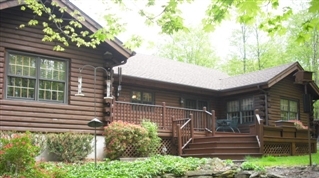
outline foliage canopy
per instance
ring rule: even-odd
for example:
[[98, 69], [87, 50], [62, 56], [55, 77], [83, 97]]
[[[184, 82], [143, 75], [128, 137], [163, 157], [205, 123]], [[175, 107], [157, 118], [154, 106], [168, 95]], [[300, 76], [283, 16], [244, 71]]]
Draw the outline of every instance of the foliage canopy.
[[[27, 25], [33, 26], [36, 25], [42, 25], [44, 33], [43, 41], [53, 41], [60, 42], [54, 48], [54, 50], [63, 51], [65, 47], [69, 46], [69, 42], [73, 42], [78, 46], [85, 46], [94, 48], [103, 41], [108, 40], [113, 40], [114, 37], [125, 30], [124, 24], [120, 24], [118, 19], [115, 14], [110, 11], [106, 11], [104, 17], [106, 25], [93, 33], [83, 29], [81, 22], [85, 20], [82, 14], [78, 11], [68, 12], [72, 18], [65, 18], [66, 7], [62, 6], [54, 0], [49, 4], [48, 1], [28, 0], [22, 0], [26, 4], [20, 9], [25, 10], [27, 8], [31, 9], [36, 16], [42, 16], [46, 15], [50, 23], [44, 22], [40, 24], [36, 17], [30, 20]], [[242, 24], [251, 24], [256, 22], [256, 18], [261, 16], [265, 17], [259, 25], [260, 28], [271, 34], [280, 33], [285, 33], [284, 22], [288, 20], [292, 17], [293, 11], [292, 7], [283, 7], [281, 11], [280, 0], [260, 0], [256, 1], [248, 0], [211, 0], [205, 12], [205, 16], [202, 20], [202, 26], [205, 31], [212, 31], [223, 21], [235, 16], [237, 21]], [[146, 0], [148, 1], [134, 0], [135, 3], [145, 4], [142, 9], [134, 8], [137, 13], [145, 19], [145, 23], [149, 25], [156, 25], [160, 27], [163, 34], [170, 34], [182, 30], [189, 30], [184, 23], [181, 8], [182, 4], [194, 2], [196, 0], [169, 0], [165, 1], [159, 0]], [[303, 30], [298, 33], [297, 38], [300, 42], [307, 40], [307, 32], [311, 31], [319, 27], [319, 18], [305, 19], [301, 26]], [[123, 0], [114, 0], [110, 1], [104, 0], [99, 0], [107, 7], [112, 7], [111, 3], [120, 7], [125, 7], [127, 1]], [[125, 47], [132, 48], [139, 46], [142, 43], [140, 37], [133, 35], [129, 42], [125, 43]], [[319, 11], [319, 4], [317, 0], [309, 0], [308, 12], [316, 15]], [[156, 14], [152, 13], [154, 8], [161, 9], [160, 13]], [[22, 24], [21, 28], [26, 25]], [[272, 13], [275, 11], [280, 13]]]

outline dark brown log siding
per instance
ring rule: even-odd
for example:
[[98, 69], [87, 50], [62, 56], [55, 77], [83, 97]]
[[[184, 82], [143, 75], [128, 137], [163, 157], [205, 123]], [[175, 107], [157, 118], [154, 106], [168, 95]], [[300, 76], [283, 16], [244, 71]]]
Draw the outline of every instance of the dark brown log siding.
[[[171, 91], [167, 90], [161, 90], [153, 88], [150, 86], [147, 87], [143, 86], [136, 86], [128, 85], [124, 84], [122, 84], [122, 91], [120, 92], [120, 96], [118, 97], [118, 101], [132, 102], [131, 101], [132, 90], [133, 91], [141, 91], [150, 92], [154, 94], [154, 97], [155, 105], [162, 105], [163, 102], [167, 103], [166, 104], [166, 106], [179, 107], [184, 107], [184, 105], [180, 103], [180, 99], [181, 97], [186, 98], [198, 99], [199, 100], [207, 101], [212, 109], [214, 109], [216, 105], [215, 101], [213, 96], [201, 95], [197, 95], [189, 93], [174, 91], [173, 88], [174, 90], [173, 86]], [[123, 77], [123, 82], [125, 81], [125, 77]], [[117, 85], [115, 85], [115, 88], [117, 88]]]
[[300, 120], [302, 121], [304, 125], [307, 125], [307, 121], [309, 114], [303, 112], [303, 103], [302, 96], [304, 92], [304, 87], [303, 85], [295, 84], [294, 83], [295, 78], [291, 75], [280, 81], [270, 88], [269, 93], [269, 107], [268, 111], [269, 115], [269, 125], [274, 125], [274, 122], [280, 120], [280, 99], [282, 98], [286, 98], [296, 100], [298, 101], [299, 107]]
[[227, 102], [231, 101], [238, 100], [246, 98], [253, 97], [254, 103], [254, 109], [260, 109], [263, 114], [264, 106], [264, 99], [263, 101], [264, 95], [259, 91], [257, 91], [255, 92], [244, 93], [239, 95], [234, 95], [221, 98], [218, 98], [218, 102], [216, 113], [217, 118], [226, 118], [227, 116]]
[[[104, 66], [105, 64], [102, 57], [104, 53], [109, 48], [104, 44], [95, 49], [83, 47], [79, 48], [73, 45], [69, 47], [63, 52], [56, 52], [52, 50], [54, 43], [42, 42], [41, 39], [43, 35], [41, 27], [26, 27], [22, 29], [18, 28], [20, 24], [25, 23], [34, 16], [30, 13], [22, 12], [19, 7], [1, 10], [0, 29], [0, 118], [0, 130], [18, 130], [22, 131], [29, 130], [33, 131], [52, 132], [77, 131], [80, 132], [92, 132], [92, 129], [87, 126], [87, 122], [94, 118], [94, 80], [92, 68], [87, 68], [82, 72], [83, 80], [83, 89], [84, 97], [78, 97], [74, 96], [77, 92], [79, 68], [86, 64], [97, 66]], [[21, 51], [37, 54], [63, 58], [69, 60], [69, 79], [68, 104], [57, 104], [41, 102], [5, 99], [5, 72], [4, 68], [5, 64], [5, 55], [8, 49], [12, 50]], [[98, 71], [96, 79], [96, 112], [99, 119], [104, 117], [103, 111], [104, 103], [103, 97], [104, 95], [104, 81], [103, 79], [104, 71]]]

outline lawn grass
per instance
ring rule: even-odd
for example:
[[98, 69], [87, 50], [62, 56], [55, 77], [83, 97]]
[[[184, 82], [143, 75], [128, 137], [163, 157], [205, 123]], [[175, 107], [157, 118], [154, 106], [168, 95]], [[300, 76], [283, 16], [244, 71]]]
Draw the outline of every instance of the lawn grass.
[[[246, 157], [246, 161], [253, 163], [254, 163], [257, 165], [266, 167], [279, 166], [304, 166], [309, 165], [309, 155], [303, 155], [301, 156], [286, 156], [278, 157], [270, 156], [266, 156], [259, 158], [250, 157]], [[319, 152], [312, 154], [312, 165], [319, 164]]]

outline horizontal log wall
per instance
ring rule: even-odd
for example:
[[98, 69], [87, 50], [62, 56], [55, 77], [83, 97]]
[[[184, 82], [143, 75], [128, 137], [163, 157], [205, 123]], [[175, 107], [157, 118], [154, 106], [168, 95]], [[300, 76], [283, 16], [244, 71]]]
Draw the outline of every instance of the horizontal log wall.
[[234, 95], [221, 98], [218, 98], [217, 101], [218, 104], [216, 108], [218, 108], [216, 111], [216, 117], [222, 119], [228, 118], [227, 117], [227, 102], [236, 100], [240, 100], [246, 98], [253, 97], [254, 99], [254, 109], [258, 109], [256, 108], [262, 109], [264, 104], [264, 97], [262, 93], [258, 91], [255, 92], [245, 93], [238, 95]]
[[[150, 85], [146, 87], [144, 86], [134, 86], [125, 84], [126, 80], [125, 76], [123, 76], [122, 90], [120, 91], [120, 95], [117, 100], [127, 102], [131, 102], [131, 99], [132, 91], [139, 91], [150, 92], [154, 94], [154, 99], [155, 105], [162, 105], [163, 102], [167, 103], [166, 104], [166, 106], [179, 107], [184, 107], [184, 105], [180, 103], [180, 99], [181, 97], [186, 98], [193, 98], [195, 99], [207, 101], [209, 103], [210, 107], [214, 109], [216, 105], [215, 103], [216, 103], [215, 97], [206, 95], [197, 95], [178, 91], [174, 91], [174, 90], [173, 86], [171, 91], [165, 90], [161, 90], [154, 88]], [[116, 83], [114, 88], [118, 88]]]
[[280, 112], [281, 114], [280, 107], [280, 100], [281, 98], [292, 99], [298, 101], [299, 107], [300, 120], [302, 121], [304, 125], [307, 125], [307, 120], [309, 116], [309, 114], [303, 112], [303, 100], [302, 96], [304, 93], [304, 85], [294, 84], [294, 77], [292, 74], [287, 77], [270, 88], [269, 93], [269, 104], [268, 108], [269, 118], [269, 125], [275, 126], [274, 125], [276, 124], [273, 122], [280, 120]]
[[[47, 132], [62, 132], [66, 131], [89, 132], [93, 133], [93, 130], [87, 126], [88, 121], [94, 118], [94, 77], [92, 68], [87, 68], [82, 71], [83, 83], [83, 89], [84, 97], [75, 96], [78, 86], [78, 82], [79, 68], [86, 64], [97, 66], [104, 66], [103, 55], [108, 49], [107, 44], [101, 44], [98, 48], [94, 49], [83, 47], [79, 48], [74, 45], [67, 47], [65, 52], [56, 52], [52, 50], [54, 43], [42, 42], [43, 33], [41, 27], [31, 27], [27, 26], [21, 29], [18, 28], [20, 24], [25, 23], [34, 17], [32, 13], [22, 12], [19, 7], [8, 9], [1, 11], [0, 26], [0, 115], [0, 130], [13, 130], [26, 131], [24, 130]], [[58, 104], [42, 102], [6, 99], [5, 94], [5, 54], [8, 49], [13, 50], [27, 52], [37, 54], [63, 58], [69, 60], [69, 70], [68, 103], [64, 104]], [[96, 80], [96, 110], [97, 118], [102, 119], [104, 116], [104, 100], [103, 100], [105, 84], [104, 79], [104, 71], [98, 70]], [[36, 17], [40, 25], [42, 18]], [[101, 133], [102, 129], [98, 131]]]

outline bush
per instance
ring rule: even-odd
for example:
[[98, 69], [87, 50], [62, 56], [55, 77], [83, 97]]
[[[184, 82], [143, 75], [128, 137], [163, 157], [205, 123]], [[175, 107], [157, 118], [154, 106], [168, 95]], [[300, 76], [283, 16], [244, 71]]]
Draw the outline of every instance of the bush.
[[32, 145], [32, 136], [30, 132], [22, 133], [6, 132], [8, 133], [2, 132], [0, 140], [0, 174], [9, 174], [18, 175], [21, 173], [25, 174], [33, 171], [35, 164], [35, 156], [39, 155], [40, 147]]
[[67, 132], [69, 133], [51, 134], [47, 134], [47, 147], [49, 152], [52, 153], [57, 156], [57, 157], [59, 161], [70, 162], [74, 162], [82, 160], [90, 153], [92, 152], [92, 144], [93, 136], [88, 134], [83, 134], [75, 133]]
[[136, 156], [148, 156], [155, 153], [160, 144], [160, 139], [157, 135], [157, 125], [148, 121], [143, 121], [142, 126], [121, 121], [115, 121], [108, 125], [105, 129], [106, 157], [113, 160], [119, 158], [124, 152], [128, 146], [132, 145], [136, 152]]
[[248, 162], [244, 162], [241, 164], [241, 168], [244, 170], [251, 170], [258, 171], [262, 172], [265, 171], [265, 168], [261, 166], [254, 164], [256, 163]]
[[161, 139], [162, 138], [158, 137], [158, 128], [156, 124], [156, 123], [151, 122], [147, 120], [143, 120], [141, 126], [147, 130], [148, 134], [147, 134], [150, 141], [148, 145], [144, 145], [142, 148], [145, 150], [140, 150], [141, 148], [137, 148], [137, 152], [142, 156], [148, 156], [155, 155], [157, 151], [161, 144]]

